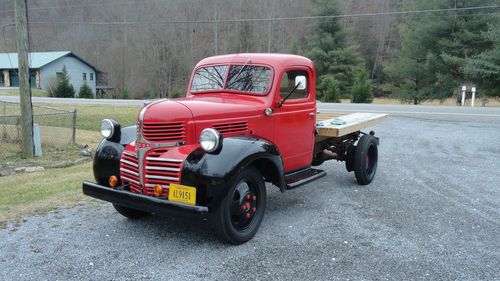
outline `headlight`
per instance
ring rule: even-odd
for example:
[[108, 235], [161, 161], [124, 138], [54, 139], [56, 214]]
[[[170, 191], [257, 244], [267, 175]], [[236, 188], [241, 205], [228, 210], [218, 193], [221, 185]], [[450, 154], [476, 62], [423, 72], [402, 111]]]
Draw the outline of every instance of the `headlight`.
[[118, 137], [119, 139], [120, 129], [120, 125], [115, 121], [111, 119], [105, 119], [101, 121], [101, 127], [100, 132], [103, 137], [109, 140], [111, 139], [115, 139]]
[[201, 132], [200, 137], [200, 144], [203, 149], [207, 152], [212, 152], [218, 149], [220, 145], [220, 135], [218, 131], [214, 129], [210, 128], [206, 128]]

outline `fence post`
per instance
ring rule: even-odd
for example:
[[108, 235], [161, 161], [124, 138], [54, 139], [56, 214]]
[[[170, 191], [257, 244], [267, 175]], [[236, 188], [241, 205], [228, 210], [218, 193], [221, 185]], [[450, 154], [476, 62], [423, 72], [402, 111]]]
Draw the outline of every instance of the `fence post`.
[[4, 116], [5, 120], [5, 124], [3, 124], [3, 131], [1, 137], [1, 139], [7, 139], [7, 122], [8, 118], [6, 116], [6, 102], [2, 102], [3, 106], [2, 116]]
[[76, 142], [76, 122], [77, 112], [76, 108], [73, 112], [72, 121], [72, 144], [75, 144]]

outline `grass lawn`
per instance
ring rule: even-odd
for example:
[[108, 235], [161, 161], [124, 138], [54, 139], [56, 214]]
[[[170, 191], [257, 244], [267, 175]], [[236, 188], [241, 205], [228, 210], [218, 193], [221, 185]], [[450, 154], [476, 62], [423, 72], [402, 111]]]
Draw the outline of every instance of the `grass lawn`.
[[6, 177], [0, 177], [0, 227], [10, 220], [20, 219], [24, 216], [37, 213], [49, 211], [58, 207], [72, 207], [79, 203], [88, 200], [81, 192], [81, 185], [83, 180], [93, 180], [92, 167], [91, 163], [84, 164], [60, 169], [52, 169], [41, 172], [29, 174], [18, 174]]
[[[92, 163], [88, 162], [84, 164], [60, 169], [49, 169], [43, 172], [18, 174], [0, 178], [0, 226], [11, 220], [21, 219], [23, 216], [48, 211], [58, 207], [70, 207], [82, 202], [95, 202], [83, 196], [81, 189], [82, 180], [93, 180]], [[77, 128], [76, 143], [81, 144], [86, 144], [95, 149], [101, 139], [99, 132], [100, 121], [105, 118], [113, 118], [125, 126], [136, 124], [137, 115], [141, 107], [121, 107], [86, 105], [62, 105], [58, 104], [49, 106], [66, 109], [77, 109]], [[52, 148], [44, 148], [44, 156], [38, 159], [28, 160], [22, 159], [18, 156], [9, 159], [15, 166], [32, 165], [38, 165], [43, 166], [49, 163], [81, 157], [79, 150], [76, 146], [69, 145]]]
[[[19, 89], [0, 89], [0, 95], [9, 96], [19, 96]], [[32, 96], [35, 97], [48, 97], [48, 93], [46, 91], [38, 89], [32, 89]]]
[[70, 110], [77, 109], [77, 129], [95, 131], [99, 131], [101, 121], [106, 118], [111, 118], [119, 122], [124, 127], [136, 124], [138, 111], [143, 107], [139, 106], [117, 106], [115, 107], [107, 105], [80, 105], [58, 104], [41, 104], [41, 105]]

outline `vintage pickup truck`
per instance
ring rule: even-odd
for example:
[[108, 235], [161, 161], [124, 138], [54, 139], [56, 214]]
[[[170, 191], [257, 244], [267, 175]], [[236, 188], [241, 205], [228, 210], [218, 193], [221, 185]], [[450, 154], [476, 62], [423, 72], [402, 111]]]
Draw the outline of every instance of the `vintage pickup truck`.
[[104, 119], [101, 124], [101, 133], [104, 138], [97, 149], [93, 166], [96, 183], [83, 182], [83, 194], [113, 203], [114, 208], [125, 217], [136, 219], [151, 214], [200, 217], [210, 222], [221, 239], [234, 244], [244, 243], [255, 235], [263, 219], [266, 206], [266, 183], [275, 185], [282, 193], [324, 176], [326, 172], [311, 167], [320, 165], [326, 160], [344, 161], [348, 171], [353, 171], [359, 184], [366, 185], [372, 181], [376, 172], [378, 157], [378, 141], [373, 131], [367, 134], [359, 130], [381, 122], [386, 116], [382, 114], [359, 113], [342, 116], [318, 115], [316, 104], [316, 73], [312, 61], [302, 56], [274, 54], [237, 54], [205, 58], [194, 68], [185, 98], [147, 102], [139, 112], [136, 126], [122, 128], [114, 119]]

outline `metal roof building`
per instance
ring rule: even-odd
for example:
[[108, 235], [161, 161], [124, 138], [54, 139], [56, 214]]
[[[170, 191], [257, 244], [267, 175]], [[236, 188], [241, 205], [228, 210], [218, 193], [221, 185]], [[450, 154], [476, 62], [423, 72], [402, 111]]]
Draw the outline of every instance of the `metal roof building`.
[[[29, 54], [30, 74], [30, 79], [31, 87], [46, 90], [54, 83], [58, 74], [61, 73], [64, 66], [66, 67], [71, 82], [77, 93], [81, 86], [85, 83], [89, 85], [95, 96], [96, 88], [96, 79], [97, 69], [83, 59], [77, 56], [70, 51], [62, 51], [58, 52], [33, 52]], [[17, 53], [0, 53], [0, 89], [3, 87], [19, 87], [19, 78], [17, 73], [18, 65], [18, 58]]]

